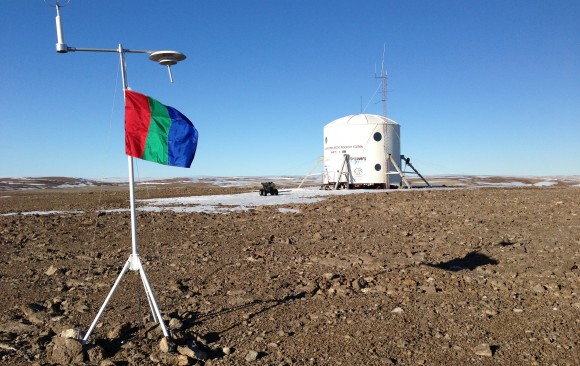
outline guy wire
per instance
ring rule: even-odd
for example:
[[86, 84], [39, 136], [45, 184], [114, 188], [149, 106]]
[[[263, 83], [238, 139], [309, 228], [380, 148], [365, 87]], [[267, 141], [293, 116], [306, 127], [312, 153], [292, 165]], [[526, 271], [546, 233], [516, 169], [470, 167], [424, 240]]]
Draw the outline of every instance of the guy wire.
[[365, 107], [362, 111], [361, 114], [365, 112], [370, 103], [374, 98], [376, 95], [378, 91], [381, 86], [381, 84], [379, 84], [379, 85], [372, 96], [369, 100]]
[[[113, 93], [113, 99], [109, 119], [107, 134], [104, 151], [105, 151], [103, 155], [108, 155], [110, 151], [111, 131], [112, 131], [113, 117], [116, 106], [116, 100], [119, 81], [120, 68], [116, 67], [117, 71], [116, 76], [115, 85]], [[92, 235], [91, 246], [94, 247], [96, 242], [96, 234], [99, 223], [99, 212], [97, 211], [104, 209], [102, 206], [102, 202], [104, 186], [102, 182], [99, 185], [99, 193], [97, 197], [96, 213], [95, 223], [93, 227], [93, 231]], [[91, 267], [92, 267], [95, 255], [89, 255], [90, 259], [87, 270], [87, 277], [90, 276]], [[88, 286], [85, 286], [85, 298], [87, 298], [87, 294]]]

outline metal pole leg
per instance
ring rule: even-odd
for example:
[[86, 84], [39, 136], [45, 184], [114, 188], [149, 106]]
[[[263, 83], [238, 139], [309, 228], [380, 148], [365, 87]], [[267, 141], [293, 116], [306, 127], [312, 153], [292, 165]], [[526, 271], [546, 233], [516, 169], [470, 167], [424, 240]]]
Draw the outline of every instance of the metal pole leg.
[[162, 318], [152, 290], [143, 267], [141, 267], [139, 272], [141, 276], [145, 289], [148, 298], [153, 308], [155, 314], [162, 329], [163, 333], [165, 337], [170, 337]]
[[99, 319], [106, 308], [112, 296], [116, 290], [121, 280], [129, 268], [131, 260], [128, 260], [125, 264], [104, 302], [87, 332], [82, 341], [83, 344], [86, 344], [86, 342], [90, 336]]
[[[147, 286], [143, 277], [140, 273], [140, 276], [147, 296], [147, 300], [152, 314], [153, 320], [155, 323], [159, 322], [159, 320], [155, 311], [152, 300], [147, 291]], [[139, 271], [141, 273], [142, 269], [143, 270], [142, 266]]]

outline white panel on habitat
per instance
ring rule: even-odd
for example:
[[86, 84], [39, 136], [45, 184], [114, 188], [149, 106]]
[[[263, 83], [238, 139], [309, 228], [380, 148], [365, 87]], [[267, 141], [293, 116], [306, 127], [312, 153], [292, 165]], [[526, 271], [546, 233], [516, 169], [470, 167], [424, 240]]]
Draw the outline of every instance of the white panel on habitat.
[[[396, 163], [400, 166], [400, 126], [394, 121], [383, 116], [370, 114], [358, 114], [342, 117], [324, 126], [324, 151], [323, 184], [328, 185], [334, 185], [338, 182], [347, 185], [351, 188], [387, 188], [391, 185], [401, 186], [401, 179], [392, 163], [388, 162], [388, 155], [391, 154]], [[345, 166], [342, 174], [340, 173], [344, 165], [345, 154], [349, 155], [349, 160], [351, 175], [345, 174], [347, 170]]]

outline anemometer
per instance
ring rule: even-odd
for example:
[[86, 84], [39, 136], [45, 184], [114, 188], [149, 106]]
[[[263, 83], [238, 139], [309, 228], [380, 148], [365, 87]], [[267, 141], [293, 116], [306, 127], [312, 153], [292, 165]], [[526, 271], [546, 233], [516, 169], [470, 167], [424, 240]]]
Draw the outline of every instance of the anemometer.
[[[173, 82], [171, 67], [181, 61], [185, 60], [186, 56], [182, 52], [167, 50], [158, 51], [148, 50], [123, 49], [121, 45], [117, 48], [113, 49], [101, 48], [91, 48], [69, 47], [64, 41], [64, 37], [61, 17], [60, 12], [60, 8], [64, 7], [69, 4], [71, 0], [61, 1], [55, 0], [54, 4], [48, 2], [48, 0], [44, 0], [45, 3], [50, 6], [56, 8], [56, 30], [57, 36], [56, 51], [57, 53], [80, 52], [116, 52], [120, 54], [129, 53], [138, 53], [149, 54], [149, 59], [163, 66], [167, 66], [170, 82]], [[123, 62], [122, 66], [124, 69], [124, 56], [120, 56]], [[124, 89], [127, 87], [124, 84]], [[124, 82], [126, 83], [125, 77]]]

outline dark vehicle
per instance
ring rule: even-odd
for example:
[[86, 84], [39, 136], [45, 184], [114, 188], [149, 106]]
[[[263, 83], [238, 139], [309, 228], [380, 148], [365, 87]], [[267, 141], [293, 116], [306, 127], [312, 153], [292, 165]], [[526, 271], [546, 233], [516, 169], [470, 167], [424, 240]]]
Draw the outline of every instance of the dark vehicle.
[[260, 191], [259, 190], [261, 196], [267, 196], [268, 194], [273, 195], [278, 195], [278, 190], [273, 182], [263, 182], [261, 183], [263, 187]]

